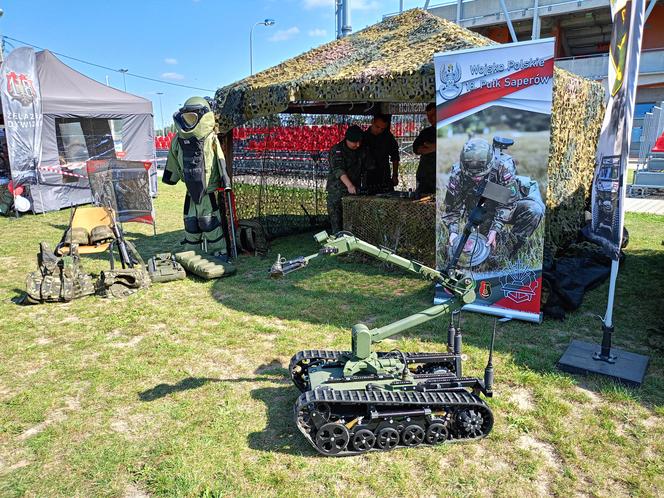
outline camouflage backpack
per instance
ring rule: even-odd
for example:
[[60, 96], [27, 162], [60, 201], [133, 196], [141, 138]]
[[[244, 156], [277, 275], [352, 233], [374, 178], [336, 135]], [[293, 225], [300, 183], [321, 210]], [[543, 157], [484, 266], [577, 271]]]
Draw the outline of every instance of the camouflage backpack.
[[27, 304], [35, 304], [47, 302], [68, 302], [74, 299], [95, 293], [93, 278], [82, 270], [77, 244], [72, 245], [70, 255], [61, 257], [55, 256], [47, 243], [41, 241], [38, 256], [38, 271], [28, 274], [26, 281], [26, 293], [23, 302]]
[[250, 220], [239, 220], [239, 244], [242, 249], [243, 250], [262, 257], [268, 253], [269, 246], [266, 234], [264, 228], [259, 222]]
[[101, 296], [111, 298], [124, 298], [135, 293], [139, 290], [150, 286], [150, 278], [147, 272], [141, 263], [134, 268], [106, 270], [102, 271], [98, 283], [98, 292]]

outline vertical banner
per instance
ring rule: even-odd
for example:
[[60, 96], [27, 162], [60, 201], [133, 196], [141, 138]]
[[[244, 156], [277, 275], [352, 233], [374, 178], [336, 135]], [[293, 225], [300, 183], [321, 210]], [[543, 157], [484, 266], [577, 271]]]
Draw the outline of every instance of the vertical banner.
[[[459, 242], [469, 214], [489, 182], [509, 189], [509, 199], [502, 203], [490, 200], [485, 203], [486, 210], [481, 222], [464, 245], [458, 266], [471, 272], [476, 283], [477, 301], [464, 309], [536, 322], [541, 321], [540, 306], [541, 279], [544, 239], [544, 219], [552, 101], [554, 40], [547, 39], [437, 54], [434, 59], [436, 79], [437, 131], [437, 267], [445, 268]], [[435, 302], [442, 302], [446, 297], [438, 290]]]
[[597, 162], [592, 191], [592, 220], [589, 238], [599, 244], [614, 261], [619, 259], [624, 223], [624, 201], [626, 189], [625, 175], [627, 167], [636, 94], [644, 20], [645, 0], [611, 0], [611, 9], [613, 20], [613, 27], [609, 55], [608, 85], [610, 94], [599, 139], [596, 158]]
[[37, 166], [40, 162], [41, 152], [42, 125], [43, 119], [39, 84], [35, 64], [35, 53], [33, 49], [28, 47], [21, 47], [12, 51], [3, 64], [0, 79], [0, 93], [4, 118], [9, 159], [12, 179], [14, 186], [20, 186], [26, 184], [32, 184], [37, 182]]

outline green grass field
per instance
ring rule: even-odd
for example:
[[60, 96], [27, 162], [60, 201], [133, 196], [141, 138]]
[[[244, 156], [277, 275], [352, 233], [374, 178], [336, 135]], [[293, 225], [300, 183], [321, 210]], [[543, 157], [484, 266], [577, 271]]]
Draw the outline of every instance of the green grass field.
[[[615, 345], [652, 357], [643, 389], [630, 390], [596, 378], [579, 378], [558, 372], [553, 366], [573, 337], [598, 342], [608, 285], [601, 286], [586, 297], [583, 307], [564, 321], [539, 325], [511, 322], [500, 326], [496, 344], [496, 395], [489, 402], [496, 416], [494, 431], [482, 442], [416, 448], [340, 459], [320, 457], [299, 434], [292, 419], [292, 406], [299, 393], [290, 383], [287, 368], [291, 355], [304, 348], [349, 348], [349, 329], [357, 321], [380, 326], [431, 305], [432, 289], [426, 283], [397, 271], [385, 273], [379, 265], [361, 265], [356, 259], [315, 261], [309, 268], [276, 282], [265, 278], [276, 253], [292, 257], [317, 250], [310, 234], [275, 241], [268, 259], [241, 256], [237, 276], [217, 281], [188, 280], [156, 285], [121, 302], [90, 297], [70, 303], [22, 307], [11, 301], [23, 291], [26, 273], [35, 269], [39, 240], [57, 243], [68, 220], [68, 211], [0, 221], [0, 497], [29, 496], [335, 496], [595, 496], [664, 496], [664, 302], [659, 291], [664, 278], [664, 217], [627, 215], [631, 239], [617, 289]], [[144, 256], [179, 248], [183, 188], [163, 188], [156, 202], [159, 235], [152, 237], [150, 226], [126, 225], [126, 230]], [[483, 375], [492, 320], [478, 315], [465, 316], [466, 374]], [[443, 320], [414, 329], [384, 346], [409, 351], [445, 350], [446, 324]], [[85, 269], [96, 274], [108, 265], [103, 259], [85, 258]]]

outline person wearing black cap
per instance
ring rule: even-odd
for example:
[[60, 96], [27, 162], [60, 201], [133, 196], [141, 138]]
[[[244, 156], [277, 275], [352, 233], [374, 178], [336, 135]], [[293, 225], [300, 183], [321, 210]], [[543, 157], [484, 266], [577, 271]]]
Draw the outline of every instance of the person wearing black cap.
[[363, 131], [358, 125], [352, 125], [346, 130], [344, 139], [332, 147], [329, 152], [329, 171], [327, 181], [327, 207], [333, 234], [343, 230], [342, 196], [349, 194], [354, 195], [359, 191], [367, 159], [366, 150], [361, 147]]

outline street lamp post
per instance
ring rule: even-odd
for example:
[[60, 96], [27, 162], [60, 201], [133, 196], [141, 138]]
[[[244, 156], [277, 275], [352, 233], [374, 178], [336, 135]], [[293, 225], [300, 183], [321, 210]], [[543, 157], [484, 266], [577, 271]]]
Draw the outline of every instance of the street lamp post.
[[119, 69], [118, 71], [122, 73], [123, 77], [123, 82], [124, 90], [126, 93], [126, 81], [125, 77], [127, 72], [128, 72], [128, 69]]
[[253, 75], [253, 32], [254, 28], [258, 25], [270, 26], [274, 25], [276, 21], [273, 19], [266, 19], [261, 22], [257, 22], [251, 27], [250, 32], [250, 75]]
[[[4, 37], [0, 35], [0, 66], [4, 61]], [[0, 8], [0, 17], [2, 17], [4, 13], [3, 9]]]
[[159, 97], [160, 110], [162, 129], [162, 134], [165, 133], [164, 116], [163, 114], [162, 99], [163, 92], [157, 92], [157, 94]]

